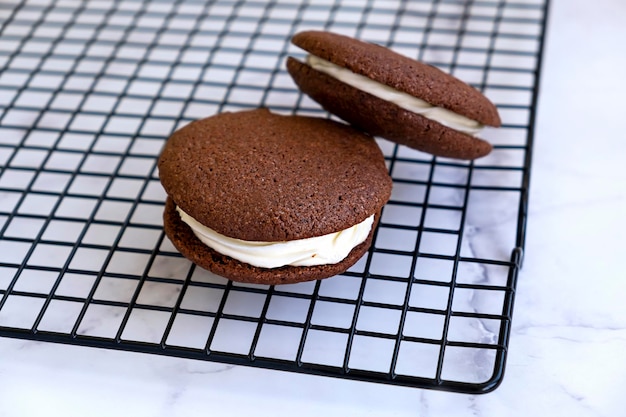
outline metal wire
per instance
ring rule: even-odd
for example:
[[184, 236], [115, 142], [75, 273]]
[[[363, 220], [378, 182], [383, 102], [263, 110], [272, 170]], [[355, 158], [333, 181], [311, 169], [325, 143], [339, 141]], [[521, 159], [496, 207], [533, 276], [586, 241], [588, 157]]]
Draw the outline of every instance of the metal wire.
[[[63, 0], [2, 2], [0, 9], [0, 336], [150, 353], [390, 384], [482, 394], [496, 388], [503, 378], [517, 277], [522, 262], [535, 111], [548, 5], [548, 1], [458, 1], [454, 0], [382, 1], [190, 1], [130, 0], [110, 2]], [[287, 55], [303, 56], [288, 40], [296, 32], [307, 29], [331, 30], [382, 44], [451, 72], [485, 92], [499, 106], [504, 127], [485, 133], [495, 146], [491, 156], [470, 163], [429, 156], [379, 139], [395, 184], [392, 198], [384, 209], [371, 251], [341, 277], [289, 286], [245, 285], [231, 282], [195, 267], [179, 255], [162, 232], [161, 216], [165, 195], [158, 181], [156, 159], [170, 132], [192, 120], [221, 112], [265, 106], [277, 112], [330, 116], [296, 89], [283, 66]]]

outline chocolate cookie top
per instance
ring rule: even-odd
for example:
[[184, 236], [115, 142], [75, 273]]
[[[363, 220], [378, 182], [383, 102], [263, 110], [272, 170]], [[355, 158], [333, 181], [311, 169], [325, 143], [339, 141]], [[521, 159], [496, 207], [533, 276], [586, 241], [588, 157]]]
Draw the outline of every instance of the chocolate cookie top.
[[193, 122], [174, 133], [166, 143], [158, 163], [160, 179], [168, 195], [179, 207], [201, 223], [223, 235], [249, 241], [285, 241], [324, 235], [351, 227], [379, 211], [390, 197], [391, 181], [381, 152], [373, 138], [348, 126], [326, 119], [297, 116], [283, 116], [274, 114], [265, 109], [232, 113], [225, 113]]
[[311, 31], [297, 33], [292, 39], [292, 43], [316, 56], [383, 84], [421, 99], [432, 105], [444, 108], [486, 125], [499, 127], [501, 123], [496, 107], [483, 95], [477, 90], [460, 80], [434, 67], [399, 54], [387, 48], [330, 32]]

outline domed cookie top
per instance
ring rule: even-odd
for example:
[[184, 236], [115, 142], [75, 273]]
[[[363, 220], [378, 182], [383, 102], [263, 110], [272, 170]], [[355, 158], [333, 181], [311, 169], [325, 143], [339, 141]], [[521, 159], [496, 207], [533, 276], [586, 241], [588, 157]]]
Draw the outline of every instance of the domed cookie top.
[[178, 207], [202, 224], [225, 236], [243, 240], [272, 242], [293, 240], [325, 235], [349, 228], [378, 212], [390, 196], [391, 182], [382, 154], [373, 138], [342, 124], [325, 119], [297, 116], [280, 116], [263, 109], [233, 113], [225, 113], [193, 122], [174, 133], [165, 145], [159, 160], [160, 179], [168, 195]]

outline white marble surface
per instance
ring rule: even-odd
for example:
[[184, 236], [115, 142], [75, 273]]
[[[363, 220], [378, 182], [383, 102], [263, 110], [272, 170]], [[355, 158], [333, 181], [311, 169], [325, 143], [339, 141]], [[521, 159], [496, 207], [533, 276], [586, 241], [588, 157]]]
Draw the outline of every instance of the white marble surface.
[[626, 304], [622, 300], [626, 287], [621, 260], [625, 246], [626, 176], [622, 164], [626, 146], [622, 133], [626, 59], [624, 51], [626, 6], [620, 0], [555, 0], [552, 8], [538, 113], [525, 260], [519, 281], [506, 375], [499, 389], [481, 397], [348, 381], [163, 357], [0, 338], [0, 416], [61, 415], [142, 415], [151, 416], [232, 415], [308, 415], [437, 416], [527, 416], [531, 415], [606, 416], [626, 415], [621, 394], [626, 384]]

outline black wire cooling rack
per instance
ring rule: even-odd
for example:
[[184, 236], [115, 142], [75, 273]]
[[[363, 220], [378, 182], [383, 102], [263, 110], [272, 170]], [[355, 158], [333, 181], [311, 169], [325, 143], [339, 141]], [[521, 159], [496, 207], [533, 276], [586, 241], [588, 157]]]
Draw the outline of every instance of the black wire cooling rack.
[[[287, 1], [135, 1], [28, 0], [0, 2], [0, 332], [0, 336], [150, 353], [375, 382], [476, 393], [493, 390], [503, 377], [517, 277], [522, 258], [535, 108], [548, 4], [543, 0]], [[376, 42], [439, 67], [483, 90], [499, 107], [504, 126], [484, 134], [496, 147], [490, 156], [471, 163], [434, 157], [380, 140], [395, 183], [391, 201], [385, 206], [372, 250], [344, 275], [321, 281], [274, 287], [233, 283], [196, 267], [178, 254], [162, 232], [163, 191], [158, 180], [155, 161], [169, 133], [191, 120], [224, 111], [266, 106], [277, 112], [328, 116], [315, 103], [299, 94], [283, 66], [287, 54], [303, 56], [288, 40], [296, 31], [322, 28]]]

